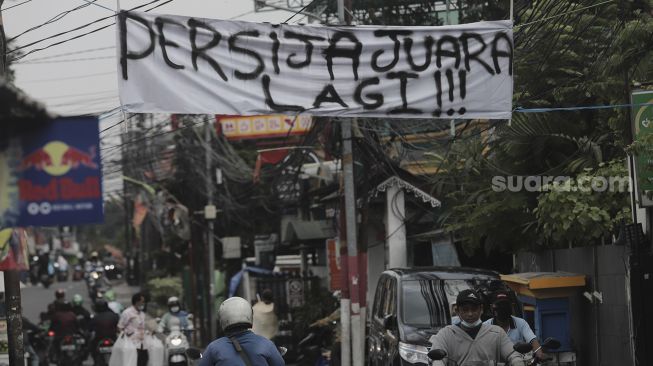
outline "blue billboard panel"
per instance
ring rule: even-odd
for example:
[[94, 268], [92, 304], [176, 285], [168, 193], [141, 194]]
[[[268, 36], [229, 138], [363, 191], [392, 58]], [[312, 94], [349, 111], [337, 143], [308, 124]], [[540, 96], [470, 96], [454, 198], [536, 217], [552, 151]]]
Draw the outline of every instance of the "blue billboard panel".
[[69, 117], [56, 119], [43, 128], [21, 137], [22, 159], [18, 168], [19, 174], [18, 186], [19, 206], [19, 214], [17, 226], [47, 226], [98, 223], [103, 221], [102, 178], [99, 151], [99, 122], [97, 117]]

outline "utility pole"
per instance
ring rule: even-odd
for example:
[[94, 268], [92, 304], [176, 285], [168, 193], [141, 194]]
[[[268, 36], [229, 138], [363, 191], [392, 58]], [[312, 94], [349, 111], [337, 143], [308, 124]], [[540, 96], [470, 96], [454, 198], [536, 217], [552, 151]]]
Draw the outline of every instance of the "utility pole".
[[[343, 121], [341, 130], [343, 151], [342, 164], [343, 164], [344, 200], [346, 225], [347, 263], [349, 300], [345, 291], [341, 300], [341, 314], [342, 336], [341, 351], [342, 365], [363, 366], [365, 354], [364, 345], [364, 319], [361, 319], [360, 294], [361, 289], [360, 285], [359, 262], [357, 239], [356, 204], [354, 178], [354, 160], [352, 144], [352, 119], [348, 118]], [[351, 0], [338, 0], [338, 12], [340, 23], [350, 25], [351, 21]]]
[[[22, 323], [22, 315], [20, 285], [20, 274], [18, 270], [4, 271], [5, 298], [8, 339], [9, 357], [9, 366], [24, 366], [23, 328]], [[1, 10], [4, 0], [0, 0], [0, 79], [4, 79], [6, 72], [6, 58], [7, 46], [3, 23]]]
[[20, 366], [24, 365], [24, 352], [21, 299], [20, 288], [20, 273], [16, 270], [4, 271], [5, 295], [8, 339], [9, 357], [9, 366]]
[[0, 77], [5, 77], [6, 59], [7, 48], [6, 39], [2, 18], [2, 10], [1, 10], [4, 0], [0, 0]]
[[205, 218], [207, 221], [207, 234], [208, 256], [207, 261], [208, 273], [209, 299], [208, 298], [209, 310], [207, 316], [209, 323], [208, 332], [209, 330], [209, 339], [213, 339], [216, 334], [215, 307], [215, 254], [214, 231], [214, 221], [216, 214], [216, 209], [213, 203], [214, 197], [212, 177], [212, 164], [211, 125], [208, 117], [205, 117], [205, 164], [206, 162], [205, 176], [207, 195], [207, 204], [205, 208]]
[[[351, 301], [349, 287], [349, 268], [348, 252], [349, 247], [347, 244], [347, 259], [342, 260], [343, 280], [343, 285], [340, 302], [341, 312], [341, 365], [346, 366], [351, 366]], [[346, 192], [347, 188], [347, 172], [346, 167], [348, 163], [346, 162], [347, 150], [346, 144], [349, 143], [350, 159], [354, 157], [351, 154], [351, 123], [344, 122], [341, 127], [341, 135], [343, 142], [343, 156], [342, 160], [343, 168], [343, 184]], [[344, 0], [337, 0], [337, 11], [339, 24], [346, 24], [345, 17], [345, 7]], [[340, 238], [347, 242], [347, 233], [343, 234], [341, 229]], [[341, 205], [346, 207], [346, 202], [347, 198], [345, 192], [345, 197]], [[348, 227], [347, 216], [344, 221], [345, 225], [339, 227]], [[349, 135], [349, 141], [345, 138]], [[342, 240], [338, 243], [342, 246]], [[343, 217], [341, 212], [341, 218]]]
[[[350, 310], [351, 358], [351, 365], [356, 366], [363, 366], [364, 360], [364, 344], [363, 344], [360, 302], [360, 289], [359, 285], [360, 281], [358, 257], [357, 237], [356, 206], [354, 178], [354, 161], [352, 143], [352, 120], [348, 118], [342, 122], [343, 158], [344, 190], [345, 204], [348, 273], [349, 281]], [[343, 362], [343, 365], [348, 365], [348, 363]]]

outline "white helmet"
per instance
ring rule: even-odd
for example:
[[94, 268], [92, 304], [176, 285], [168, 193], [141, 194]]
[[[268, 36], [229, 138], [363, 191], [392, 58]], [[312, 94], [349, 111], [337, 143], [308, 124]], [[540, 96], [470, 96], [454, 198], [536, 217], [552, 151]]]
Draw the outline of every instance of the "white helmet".
[[167, 305], [170, 306], [175, 305], [173, 304], [179, 305], [180, 302], [178, 297], [174, 296], [172, 297], [170, 297], [167, 301]]
[[239, 297], [231, 297], [223, 302], [220, 306], [218, 313], [220, 324], [223, 330], [226, 331], [230, 328], [237, 325], [246, 325], [251, 328], [253, 321], [253, 311], [249, 302], [243, 298]]

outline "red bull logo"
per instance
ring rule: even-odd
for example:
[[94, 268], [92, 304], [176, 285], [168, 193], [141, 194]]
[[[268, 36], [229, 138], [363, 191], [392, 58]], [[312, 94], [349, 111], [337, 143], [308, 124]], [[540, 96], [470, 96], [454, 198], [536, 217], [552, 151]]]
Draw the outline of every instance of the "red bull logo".
[[19, 179], [19, 198], [24, 201], [40, 201], [73, 200], [95, 198], [101, 197], [100, 179], [96, 176], [86, 178], [81, 182], [75, 182], [71, 177], [62, 177], [72, 170], [82, 167], [93, 169], [99, 169], [98, 165], [93, 161], [96, 157], [96, 149], [93, 145], [87, 152], [60, 141], [52, 141], [25, 156], [21, 163], [21, 171], [32, 169], [43, 172], [54, 177], [44, 184], [38, 184], [28, 179]]
[[98, 166], [94, 162], [96, 154], [94, 145], [86, 152], [60, 141], [52, 141], [41, 148], [32, 152], [23, 159], [21, 166], [22, 171], [32, 168], [42, 171], [53, 176], [61, 176], [66, 174], [72, 169], [76, 169], [82, 166], [93, 169], [98, 169]]

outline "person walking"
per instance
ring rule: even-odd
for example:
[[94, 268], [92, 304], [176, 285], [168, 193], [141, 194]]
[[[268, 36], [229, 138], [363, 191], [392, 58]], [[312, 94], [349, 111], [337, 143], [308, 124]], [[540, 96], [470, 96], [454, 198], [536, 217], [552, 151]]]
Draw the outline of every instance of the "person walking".
[[126, 309], [122, 312], [118, 326], [118, 330], [128, 337], [137, 347], [137, 366], [147, 366], [149, 357], [148, 350], [144, 347], [145, 335], [145, 297], [142, 293], [138, 293], [132, 296], [132, 306]]
[[271, 340], [278, 334], [278, 319], [276, 312], [275, 305], [273, 301], [273, 295], [271, 289], [265, 289], [261, 295], [261, 301], [258, 301], [253, 307], [253, 324], [252, 331], [257, 334]]

